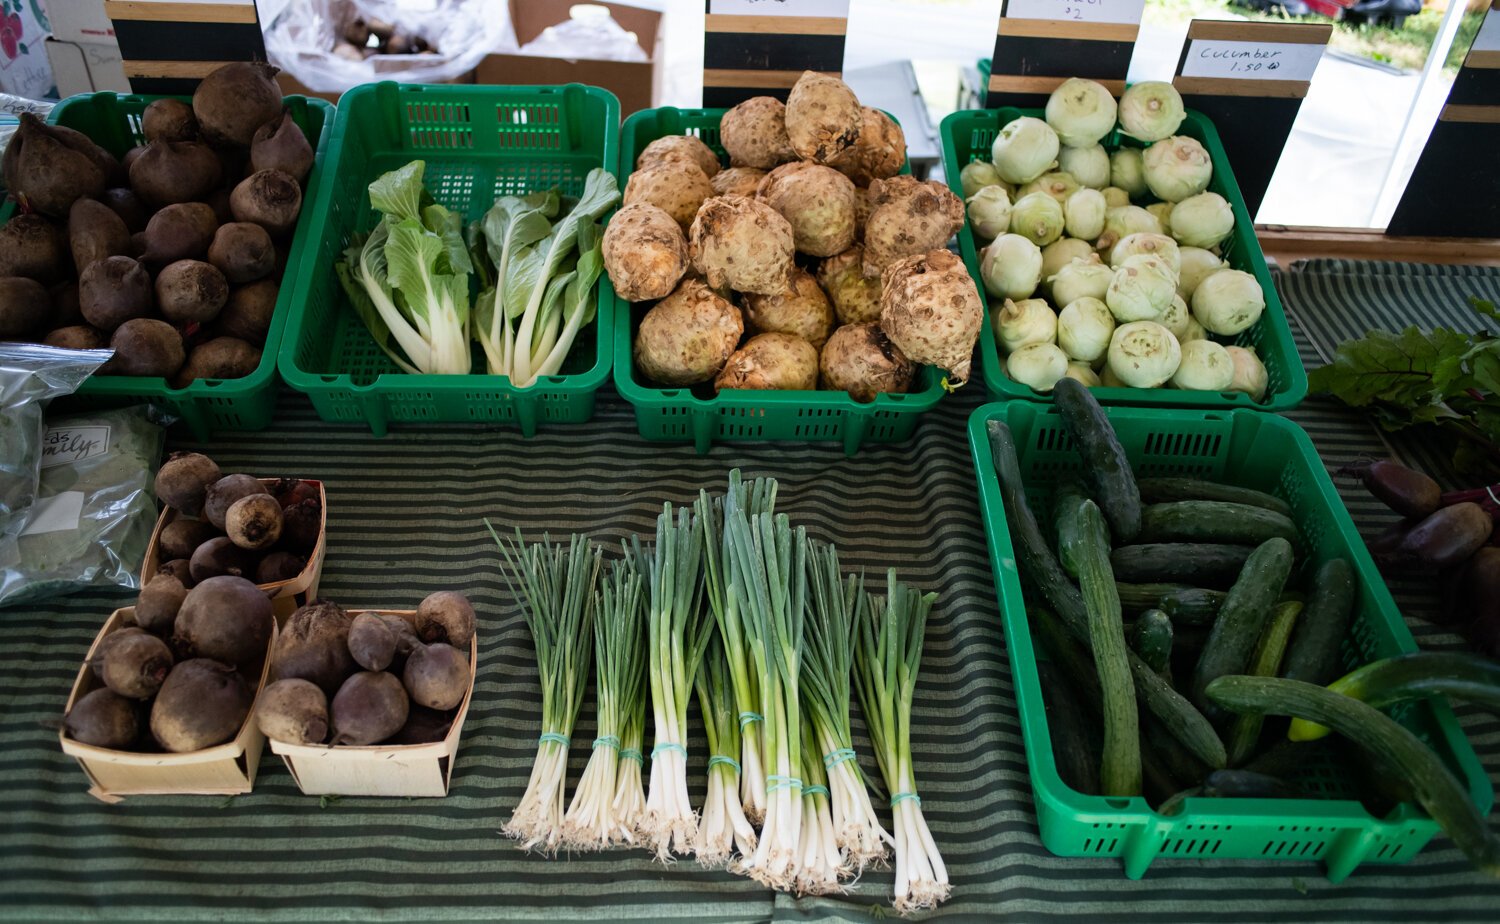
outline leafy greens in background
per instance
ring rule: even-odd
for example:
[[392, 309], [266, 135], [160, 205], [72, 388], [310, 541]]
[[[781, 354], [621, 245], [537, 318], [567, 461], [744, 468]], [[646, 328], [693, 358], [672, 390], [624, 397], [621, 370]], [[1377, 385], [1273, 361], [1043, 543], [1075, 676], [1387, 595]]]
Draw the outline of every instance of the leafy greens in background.
[[[1413, 325], [1397, 334], [1375, 329], [1361, 339], [1348, 341], [1338, 347], [1333, 362], [1310, 373], [1310, 390], [1329, 394], [1348, 405], [1369, 410], [1381, 426], [1392, 431], [1427, 424], [1458, 438], [1454, 454], [1455, 468], [1466, 473], [1490, 475], [1500, 470], [1500, 339], [1486, 331], [1472, 334], [1441, 328], [1423, 332]], [[1493, 303], [1475, 298], [1469, 301], [1474, 310], [1491, 321], [1500, 322], [1500, 311]]]

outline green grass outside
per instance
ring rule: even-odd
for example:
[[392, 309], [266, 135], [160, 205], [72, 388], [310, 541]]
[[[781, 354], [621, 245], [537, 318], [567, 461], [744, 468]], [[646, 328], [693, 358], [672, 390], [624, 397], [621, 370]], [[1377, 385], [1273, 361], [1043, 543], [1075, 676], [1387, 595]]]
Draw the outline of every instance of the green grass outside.
[[[1387, 26], [1354, 25], [1336, 21], [1330, 46], [1338, 51], [1408, 70], [1418, 70], [1423, 66], [1426, 54], [1437, 36], [1443, 13], [1435, 10], [1425, 10], [1406, 19], [1400, 31]], [[1147, 0], [1144, 17], [1144, 22], [1162, 24], [1184, 23], [1194, 18], [1203, 18], [1226, 12], [1248, 20], [1288, 22], [1300, 20], [1277, 12], [1266, 13], [1253, 11], [1225, 0]], [[1449, 73], [1456, 72], [1482, 22], [1483, 13], [1469, 12], [1464, 15], [1445, 67]], [[1324, 17], [1302, 17], [1301, 21], [1328, 22]]]

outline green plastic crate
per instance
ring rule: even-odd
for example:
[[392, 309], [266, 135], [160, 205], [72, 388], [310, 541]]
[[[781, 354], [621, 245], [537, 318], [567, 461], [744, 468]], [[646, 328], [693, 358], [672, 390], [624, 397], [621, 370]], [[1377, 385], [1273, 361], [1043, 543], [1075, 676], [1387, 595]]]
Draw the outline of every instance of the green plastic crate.
[[[986, 432], [987, 421], [1003, 420], [1014, 434], [1027, 495], [1033, 510], [1049, 510], [1052, 486], [1081, 472], [1081, 463], [1056, 408], [1041, 403], [1015, 401], [984, 405], [970, 416], [969, 433], [1042, 841], [1056, 855], [1074, 857], [1121, 856], [1127, 877], [1139, 878], [1155, 858], [1323, 860], [1329, 880], [1340, 881], [1361, 863], [1401, 863], [1410, 860], [1440, 829], [1418, 807], [1404, 803], [1385, 818], [1375, 818], [1353, 797], [1346, 774], [1331, 763], [1305, 767], [1300, 783], [1323, 799], [1187, 799], [1183, 813], [1169, 817], [1154, 813], [1143, 798], [1110, 798], [1082, 794], [1065, 785], [1057, 771], [1014, 551]], [[1304, 574], [1331, 557], [1341, 556], [1353, 563], [1360, 586], [1358, 610], [1343, 656], [1348, 667], [1417, 648], [1307, 435], [1296, 424], [1278, 416], [1243, 410], [1225, 412], [1111, 407], [1106, 411], [1137, 474], [1197, 477], [1268, 491], [1289, 503], [1301, 537], [1296, 551]], [[1447, 704], [1429, 700], [1400, 708], [1393, 714], [1445, 759], [1483, 814], [1490, 809], [1494, 796], [1489, 780]]]
[[988, 89], [992, 71], [992, 59], [987, 57], [979, 59], [976, 66], [980, 80], [978, 89], [979, 105], [984, 106], [987, 99]]
[[[540, 423], [578, 423], [592, 418], [596, 391], [608, 378], [614, 311], [613, 293], [599, 287], [597, 321], [581, 331], [560, 375], [542, 377], [533, 387], [517, 388], [506, 377], [489, 375], [416, 375], [404, 373], [381, 351], [349, 303], [333, 268], [353, 235], [371, 230], [378, 217], [370, 205], [366, 187], [381, 174], [419, 158], [426, 162], [424, 184], [438, 201], [474, 221], [500, 196], [559, 186], [565, 195], [578, 195], [591, 168], [615, 169], [620, 104], [608, 91], [581, 85], [522, 87], [462, 85], [402, 85], [386, 82], [355, 87], [341, 96], [329, 158], [329, 178], [317, 202], [306, 260], [279, 360], [282, 376], [291, 387], [308, 395], [322, 420], [365, 423], [380, 437], [392, 422], [515, 423], [528, 438]], [[474, 369], [484, 370], [483, 351], [474, 343]]]
[[[939, 370], [922, 366], [912, 393], [879, 395], [871, 403], [860, 403], [843, 391], [794, 391], [728, 390], [715, 394], [710, 386], [694, 388], [658, 388], [637, 377], [632, 348], [635, 332], [650, 305], [632, 304], [617, 297], [606, 275], [600, 287], [614, 302], [618, 319], [614, 345], [614, 381], [618, 393], [634, 406], [639, 432], [644, 439], [669, 442], [692, 442], [699, 453], [706, 453], [714, 442], [784, 440], [842, 442], [846, 453], [853, 455], [863, 443], [900, 443], [911, 437], [922, 413], [934, 407], [943, 394]], [[618, 174], [628, 176], [645, 145], [662, 136], [687, 134], [697, 136], [723, 158], [725, 154], [718, 140], [718, 126], [725, 109], [679, 109], [667, 107], [637, 111], [623, 123]]]
[[[316, 197], [324, 167], [334, 107], [321, 99], [294, 96], [284, 99], [296, 122], [311, 141], [317, 156], [304, 188], [304, 206], [293, 235], [272, 322], [257, 370], [240, 379], [200, 379], [183, 388], [173, 388], [164, 377], [95, 376], [85, 381], [76, 394], [59, 400], [56, 407], [63, 410], [117, 407], [146, 402], [167, 412], [189, 426], [198, 440], [206, 439], [215, 430], [261, 430], [272, 422], [279, 382], [275, 369], [284, 327], [292, 305], [301, 252], [312, 224], [312, 203]], [[55, 107], [47, 121], [83, 132], [117, 157], [144, 141], [140, 117], [146, 106], [161, 96], [127, 95], [102, 92], [71, 97]], [[10, 218], [17, 205], [12, 200], [0, 208], [0, 223]]]
[[[1208, 188], [1227, 199], [1235, 215], [1235, 231], [1223, 245], [1223, 255], [1229, 266], [1252, 273], [1260, 283], [1267, 305], [1262, 317], [1253, 327], [1234, 338], [1213, 337], [1223, 343], [1254, 347], [1269, 373], [1266, 397], [1259, 404], [1243, 393], [1190, 391], [1177, 389], [1094, 388], [1092, 392], [1102, 404], [1207, 408], [1247, 408], [1278, 411], [1295, 407], [1307, 396], [1307, 378], [1279, 298], [1219, 136], [1208, 118], [1190, 109], [1178, 133], [1202, 142], [1212, 158], [1213, 176]], [[1002, 126], [1021, 116], [1043, 117], [1043, 110], [1007, 108], [955, 111], [941, 122], [944, 168], [951, 189], [961, 197], [960, 169], [973, 160], [989, 160], [991, 143]], [[1023, 398], [1049, 402], [1050, 398], [1006, 377], [991, 324], [986, 323], [980, 338], [982, 366], [988, 393], [994, 399]], [[978, 247], [967, 221], [959, 233], [960, 249], [973, 277], [982, 285]], [[1123, 145], [1141, 146], [1116, 131], [1102, 141], [1110, 152]]]

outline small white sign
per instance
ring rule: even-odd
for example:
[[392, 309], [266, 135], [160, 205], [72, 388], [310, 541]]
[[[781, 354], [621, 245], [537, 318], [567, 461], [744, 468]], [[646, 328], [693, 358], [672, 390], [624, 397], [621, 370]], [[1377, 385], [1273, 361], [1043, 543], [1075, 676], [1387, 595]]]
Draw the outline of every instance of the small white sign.
[[1138, 25], [1142, 16], [1144, 0], [1008, 0], [1004, 15], [1008, 19], [1018, 19]]
[[709, 13], [719, 15], [735, 15], [799, 17], [847, 18], [850, 0], [711, 0]]
[[77, 463], [86, 459], [109, 454], [111, 428], [107, 426], [91, 426], [87, 427], [56, 427], [47, 429], [42, 441], [40, 467], [44, 469], [60, 465]]
[[29, 521], [20, 535], [25, 536], [64, 531], [76, 530], [80, 523], [84, 496], [84, 492], [70, 491], [48, 497], [38, 498], [32, 508]]
[[1492, 9], [1487, 12], [1480, 29], [1471, 45], [1471, 51], [1500, 51], [1500, 13]]
[[1190, 44], [1181, 76], [1192, 77], [1268, 80], [1310, 81], [1325, 49], [1325, 44], [1232, 41], [1193, 39]]

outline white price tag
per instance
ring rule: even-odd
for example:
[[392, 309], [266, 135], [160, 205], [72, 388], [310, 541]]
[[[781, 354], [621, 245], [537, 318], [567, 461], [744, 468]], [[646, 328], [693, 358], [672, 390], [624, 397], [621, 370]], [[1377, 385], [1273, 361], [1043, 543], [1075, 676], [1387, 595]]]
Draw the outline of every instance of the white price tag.
[[1008, 0], [1004, 15], [1010, 19], [1019, 19], [1138, 25], [1142, 16], [1144, 0]]
[[109, 454], [111, 428], [107, 426], [91, 426], [87, 427], [55, 427], [47, 429], [42, 440], [40, 468], [48, 468], [59, 465], [78, 463], [86, 459]]
[[847, 18], [850, 0], [710, 0], [709, 14], [727, 15], [820, 17], [824, 18], [835, 17]]
[[1216, 78], [1294, 81], [1310, 81], [1326, 46], [1321, 44], [1232, 41], [1193, 39], [1190, 44], [1181, 76]]
[[25, 536], [64, 531], [76, 530], [80, 523], [83, 502], [85, 496], [83, 492], [71, 491], [48, 497], [38, 498], [32, 508], [29, 521], [20, 535]]
[[1492, 10], [1486, 14], [1480, 29], [1471, 45], [1471, 51], [1500, 51], [1500, 13]]

